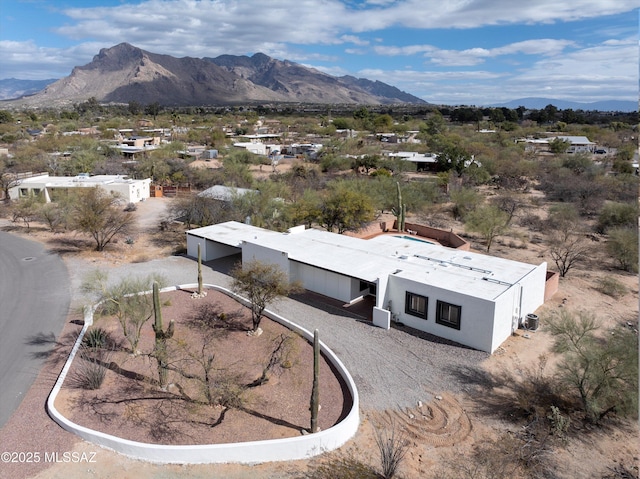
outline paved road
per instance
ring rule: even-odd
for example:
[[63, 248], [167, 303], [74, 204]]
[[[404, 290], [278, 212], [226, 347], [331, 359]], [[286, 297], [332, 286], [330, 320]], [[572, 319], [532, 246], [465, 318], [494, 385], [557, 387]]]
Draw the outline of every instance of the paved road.
[[56, 255], [48, 253], [41, 244], [0, 231], [0, 428], [4, 426], [10, 416], [19, 405], [25, 393], [29, 389], [43, 364], [46, 354], [61, 331], [69, 312], [70, 299], [69, 280], [67, 270], [61, 258]]

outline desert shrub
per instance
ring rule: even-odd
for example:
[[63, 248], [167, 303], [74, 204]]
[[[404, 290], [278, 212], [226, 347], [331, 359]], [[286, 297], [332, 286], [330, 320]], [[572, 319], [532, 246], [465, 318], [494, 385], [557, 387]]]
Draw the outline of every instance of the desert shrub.
[[132, 212], [137, 210], [137, 206], [135, 203], [131, 202], [129, 202], [124, 209], [124, 211], [128, 212]]
[[637, 224], [638, 216], [638, 207], [636, 203], [607, 202], [602, 208], [598, 216], [598, 221], [596, 227], [596, 232], [603, 234], [607, 232], [612, 228], [621, 227], [633, 227]]
[[110, 336], [108, 332], [103, 329], [98, 327], [99, 328], [93, 328], [88, 330], [83, 339], [82, 343], [84, 347], [98, 349], [107, 347], [110, 343]]
[[598, 281], [597, 290], [604, 294], [612, 297], [617, 299], [621, 297], [627, 293], [627, 289], [624, 284], [614, 278], [608, 276], [603, 278]]
[[246, 388], [238, 376], [230, 373], [221, 372], [214, 380], [214, 383], [211, 388], [211, 392], [214, 403], [224, 407], [231, 408], [240, 409], [244, 407], [246, 402]]
[[110, 352], [103, 349], [95, 349], [82, 347], [77, 357], [78, 362], [73, 381], [79, 388], [90, 390], [97, 390], [102, 386], [108, 369], [103, 365], [109, 363]]
[[370, 466], [352, 457], [337, 456], [326, 460], [319, 465], [313, 468], [305, 477], [305, 479], [379, 479], [379, 474]]
[[638, 230], [635, 228], [614, 228], [609, 231], [609, 240], [606, 246], [608, 252], [611, 256], [619, 265], [622, 270], [636, 273], [638, 270]]
[[550, 452], [549, 434], [539, 436], [533, 433], [530, 426], [514, 433], [506, 433], [494, 440], [484, 441], [475, 447], [471, 454], [452, 453], [444, 462], [443, 466], [429, 475], [429, 479], [501, 479], [509, 477], [534, 478], [549, 477], [553, 467]]
[[546, 416], [550, 423], [551, 434], [555, 436], [560, 438], [564, 438], [569, 427], [570, 423], [570, 417], [563, 415], [558, 407], [552, 405], [549, 414]]
[[545, 220], [540, 217], [534, 213], [528, 213], [523, 215], [519, 218], [518, 225], [525, 227], [532, 231], [537, 232], [541, 232], [545, 230], [546, 224]]
[[403, 461], [408, 451], [409, 442], [405, 435], [393, 424], [390, 431], [386, 429], [375, 429], [375, 434], [376, 444], [380, 453], [380, 457], [382, 470], [382, 477], [385, 479], [391, 479], [396, 476], [398, 469]]
[[321, 171], [326, 173], [329, 172], [345, 171], [351, 168], [351, 160], [348, 158], [329, 154], [322, 157], [320, 161], [320, 165]]
[[[601, 324], [592, 313], [580, 312], [575, 314], [564, 309], [547, 319], [547, 327], [553, 338], [553, 351], [562, 355], [556, 373], [557, 379], [565, 389], [567, 396], [573, 394], [579, 401], [586, 418], [590, 422], [597, 423], [610, 413], [632, 416], [637, 415], [638, 397], [638, 336], [635, 331], [625, 328], [618, 328], [608, 331], [602, 331]], [[603, 340], [602, 333], [606, 335]]]

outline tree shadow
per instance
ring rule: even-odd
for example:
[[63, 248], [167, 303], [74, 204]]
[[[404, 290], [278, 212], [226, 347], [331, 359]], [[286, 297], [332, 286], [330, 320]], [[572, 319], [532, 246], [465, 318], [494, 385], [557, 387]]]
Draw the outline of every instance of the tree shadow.
[[299, 432], [308, 428], [296, 425], [285, 420], [273, 417], [268, 415], [248, 408], [243, 406], [238, 407], [238, 411], [239, 410], [253, 416], [264, 420], [276, 425], [286, 427], [295, 430]]
[[522, 424], [529, 425], [533, 423], [550, 425], [549, 418], [552, 406], [558, 408], [565, 415], [572, 415], [577, 411], [575, 402], [567, 399], [553, 377], [544, 372], [546, 362], [543, 358], [536, 366], [519, 368], [518, 370], [509, 370], [505, 368], [497, 372], [489, 372], [478, 366], [456, 366], [449, 369], [450, 374], [458, 381], [466, 386], [467, 393], [473, 398], [478, 413], [489, 417], [507, 421], [514, 424]]
[[89, 250], [90, 249], [95, 249], [95, 245], [90, 241], [85, 239], [63, 236], [55, 237], [47, 240], [48, 250], [53, 253], [61, 255], [77, 253]]
[[55, 335], [51, 332], [49, 333], [39, 332], [29, 336], [25, 342], [26, 346], [39, 347], [47, 347], [47, 349], [30, 352], [30, 357], [34, 359], [49, 359], [56, 362], [66, 359], [78, 336], [79, 331], [73, 331], [64, 334], [60, 339], [56, 339]]
[[232, 331], [245, 331], [249, 329], [250, 325], [244, 312], [243, 308], [239, 308], [234, 311], [226, 311], [219, 302], [209, 302], [199, 305], [195, 305], [191, 311], [186, 321], [188, 326], [198, 330], [208, 329], [223, 335]]

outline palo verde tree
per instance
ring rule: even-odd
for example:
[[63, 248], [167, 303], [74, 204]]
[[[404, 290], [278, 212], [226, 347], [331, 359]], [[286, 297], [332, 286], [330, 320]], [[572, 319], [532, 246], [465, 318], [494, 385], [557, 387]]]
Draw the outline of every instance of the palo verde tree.
[[166, 279], [160, 275], [154, 274], [141, 278], [127, 277], [116, 283], [109, 282], [108, 275], [102, 271], [96, 270], [87, 276], [83, 281], [81, 290], [90, 296], [94, 302], [98, 304], [97, 312], [115, 317], [120, 325], [123, 335], [129, 344], [132, 354], [139, 354], [138, 347], [143, 327], [153, 314], [153, 304], [151, 295], [142, 293], [149, 291], [154, 283], [166, 284]]
[[119, 198], [98, 187], [80, 189], [75, 192], [76, 196], [72, 209], [73, 228], [90, 235], [96, 243], [96, 251], [101, 251], [119, 234], [126, 234], [133, 225], [134, 217], [128, 212], [123, 211]]
[[277, 265], [256, 260], [235, 266], [230, 274], [233, 279], [232, 284], [232, 290], [238, 294], [249, 299], [252, 319], [252, 333], [258, 333], [259, 328], [263, 313], [268, 304], [276, 299], [287, 295], [298, 290], [298, 285], [289, 282], [286, 273]]
[[487, 205], [478, 208], [468, 214], [465, 219], [465, 228], [469, 231], [479, 233], [485, 241], [487, 248], [487, 252], [489, 252], [494, 239], [498, 236], [502, 234], [507, 230], [509, 217], [506, 213], [496, 206], [492, 205]]
[[610, 413], [614, 412], [620, 415], [637, 414], [638, 400], [638, 333], [626, 327], [619, 327], [607, 332], [602, 331], [601, 324], [593, 314], [585, 312], [572, 313], [564, 308], [548, 320], [547, 327], [554, 339], [553, 350], [563, 356], [556, 374], [561, 383], [578, 394], [582, 408], [588, 420], [597, 423]]

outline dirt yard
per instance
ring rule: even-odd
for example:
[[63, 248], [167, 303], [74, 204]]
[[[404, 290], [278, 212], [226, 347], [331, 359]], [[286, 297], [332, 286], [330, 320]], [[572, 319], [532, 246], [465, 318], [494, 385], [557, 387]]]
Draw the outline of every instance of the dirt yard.
[[[84, 389], [82, 383], [92, 371], [90, 363], [77, 357], [56, 403], [56, 407], [77, 424], [134, 441], [158, 444], [208, 444], [253, 441], [297, 436], [310, 427], [309, 401], [313, 376], [313, 348], [306, 340], [268, 318], [261, 320], [262, 335], [253, 337], [247, 334], [251, 321], [250, 311], [225, 294], [210, 289], [205, 297], [192, 298], [193, 291], [179, 290], [160, 294], [165, 331], [170, 320], [175, 320], [175, 333], [168, 343], [170, 367], [166, 391], [158, 390], [156, 361], [145, 354], [132, 355], [115, 316], [97, 317], [93, 327], [107, 331], [113, 344], [119, 344], [122, 349], [101, 354], [86, 352], [109, 366], [103, 386], [95, 390]], [[321, 429], [327, 429], [341, 420], [350, 407], [350, 396], [346, 387], [323, 357], [320, 372], [323, 402], [318, 424]], [[153, 319], [142, 329], [138, 351], [153, 351], [154, 335], [150, 325]], [[209, 356], [214, 356], [208, 373], [217, 379], [206, 387], [205, 370]], [[265, 384], [255, 384], [271, 361]], [[207, 391], [216, 403], [209, 406]]]

